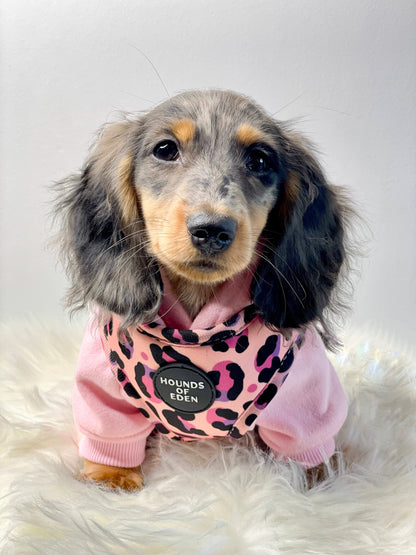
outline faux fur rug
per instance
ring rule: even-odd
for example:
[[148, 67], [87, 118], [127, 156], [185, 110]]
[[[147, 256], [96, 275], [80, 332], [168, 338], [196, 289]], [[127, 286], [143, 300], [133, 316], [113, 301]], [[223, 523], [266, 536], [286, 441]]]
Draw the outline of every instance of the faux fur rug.
[[151, 440], [145, 468], [146, 486], [140, 493], [112, 492], [74, 479], [80, 467], [74, 437], [70, 402], [74, 371], [81, 333], [81, 329], [27, 322], [2, 327], [0, 406], [0, 553], [7, 554], [189, 554], [193, 555], [296, 554], [416, 554], [416, 369], [411, 359], [389, 349], [384, 341], [372, 339], [369, 333], [346, 341], [347, 349], [333, 358], [350, 400], [349, 418], [338, 436], [339, 470], [329, 469], [325, 481], [308, 489], [303, 471], [295, 465], [280, 464], [254, 447], [252, 436], [243, 440], [181, 444], [161, 438]]

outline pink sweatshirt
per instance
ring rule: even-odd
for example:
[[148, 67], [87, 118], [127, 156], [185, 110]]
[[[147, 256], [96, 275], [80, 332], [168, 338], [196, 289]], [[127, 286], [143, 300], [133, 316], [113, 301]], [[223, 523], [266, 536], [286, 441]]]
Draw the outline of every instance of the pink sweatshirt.
[[192, 322], [164, 279], [165, 295], [157, 320], [119, 334], [120, 319], [115, 315], [104, 325], [98, 326], [96, 316], [90, 319], [82, 343], [76, 377], [73, 402], [75, 421], [80, 433], [79, 451], [82, 456], [94, 462], [123, 467], [135, 467], [142, 463], [145, 455], [146, 438], [154, 431], [183, 440], [208, 439], [229, 436], [237, 439], [256, 426], [261, 437], [278, 458], [295, 460], [307, 468], [315, 466], [331, 456], [334, 450], [334, 436], [343, 424], [347, 413], [347, 402], [336, 374], [327, 357], [321, 338], [312, 326], [305, 331], [294, 330], [288, 338], [267, 329], [250, 308], [249, 288], [251, 272], [244, 272], [232, 281], [224, 284], [214, 300], [207, 304]]

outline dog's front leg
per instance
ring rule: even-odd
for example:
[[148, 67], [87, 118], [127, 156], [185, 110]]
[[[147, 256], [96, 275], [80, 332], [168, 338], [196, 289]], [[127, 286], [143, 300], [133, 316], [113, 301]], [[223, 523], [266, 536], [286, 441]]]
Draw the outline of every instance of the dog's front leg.
[[83, 472], [80, 474], [80, 478], [104, 484], [106, 486], [111, 489], [120, 488], [127, 491], [132, 491], [142, 489], [144, 480], [142, 472], [140, 467], [130, 468], [124, 468], [95, 463], [85, 459]]
[[306, 474], [308, 485], [308, 490], [318, 485], [330, 477], [336, 475], [340, 473], [342, 468], [338, 454], [333, 454], [328, 461], [322, 463], [315, 467], [307, 469]]

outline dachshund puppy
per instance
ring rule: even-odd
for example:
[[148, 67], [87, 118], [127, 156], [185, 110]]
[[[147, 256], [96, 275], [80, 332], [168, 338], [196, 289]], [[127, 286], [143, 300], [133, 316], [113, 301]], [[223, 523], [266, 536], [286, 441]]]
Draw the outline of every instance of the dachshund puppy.
[[86, 460], [83, 476], [117, 488], [138, 489], [143, 483], [140, 467], [145, 455], [146, 438], [154, 432], [185, 441], [227, 437], [238, 439], [255, 426], [262, 441], [280, 458], [296, 460], [306, 468], [313, 468], [334, 454], [334, 436], [346, 418], [346, 399], [325, 351], [323, 338], [328, 330], [327, 311], [334, 306], [334, 291], [345, 257], [344, 235], [347, 207], [338, 190], [328, 185], [321, 168], [306, 143], [244, 96], [220, 90], [190, 91], [171, 98], [146, 114], [105, 125], [81, 172], [60, 183], [57, 211], [63, 220], [61, 242], [72, 284], [68, 302], [74, 307], [91, 306], [92, 315], [81, 348], [74, 393], [74, 416], [80, 434], [79, 451]]

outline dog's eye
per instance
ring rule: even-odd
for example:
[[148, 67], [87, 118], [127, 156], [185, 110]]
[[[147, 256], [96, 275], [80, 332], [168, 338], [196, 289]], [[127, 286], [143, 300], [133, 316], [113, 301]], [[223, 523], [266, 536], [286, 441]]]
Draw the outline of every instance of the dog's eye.
[[159, 143], [154, 147], [153, 151], [153, 155], [158, 159], [165, 161], [175, 161], [179, 156], [179, 151], [177, 146], [175, 142], [171, 140], [166, 140]]
[[260, 149], [254, 148], [248, 154], [246, 160], [246, 166], [249, 171], [255, 173], [264, 173], [272, 168], [272, 162], [270, 157], [267, 153]]

